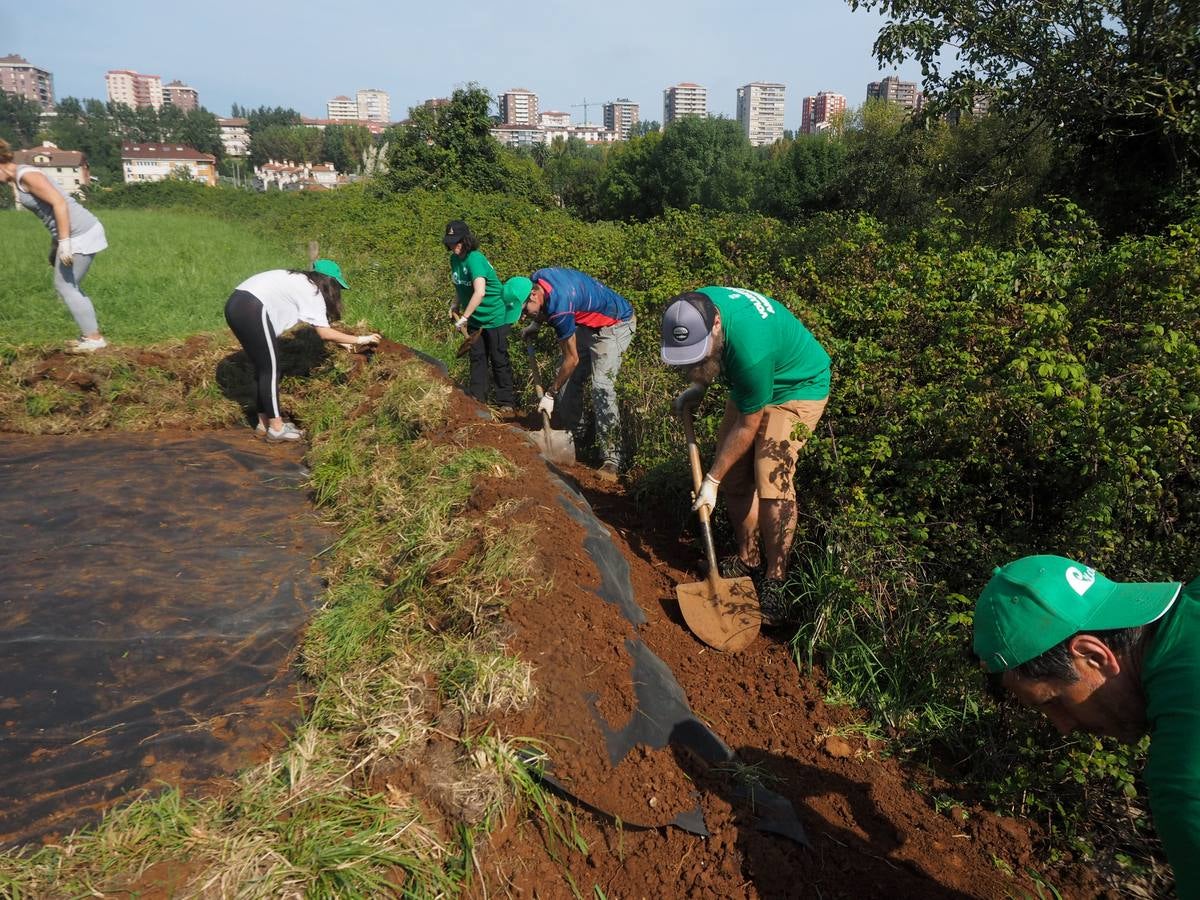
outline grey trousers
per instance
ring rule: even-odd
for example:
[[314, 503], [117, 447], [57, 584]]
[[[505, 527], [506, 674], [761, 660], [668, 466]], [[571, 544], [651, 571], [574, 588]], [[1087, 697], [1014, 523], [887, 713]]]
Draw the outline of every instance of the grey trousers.
[[82, 290], [81, 286], [96, 254], [85, 254], [75, 253], [73, 257], [73, 266], [69, 269], [55, 258], [54, 287], [66, 305], [80, 330], [81, 336], [86, 336], [100, 331], [92, 301]]
[[621, 366], [623, 354], [630, 344], [636, 329], [636, 319], [597, 329], [578, 326], [575, 333], [579, 363], [566, 384], [562, 388], [556, 404], [556, 412], [562, 428], [573, 431], [578, 439], [582, 429], [583, 387], [590, 376], [592, 385], [592, 402], [595, 418], [597, 442], [603, 453], [604, 462], [620, 466], [622, 462], [620, 420], [615, 387], [615, 382]]

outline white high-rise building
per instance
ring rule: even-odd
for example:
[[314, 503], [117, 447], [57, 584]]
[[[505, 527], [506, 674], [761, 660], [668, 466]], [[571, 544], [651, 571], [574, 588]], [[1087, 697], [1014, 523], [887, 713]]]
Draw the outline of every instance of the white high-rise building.
[[344, 95], [340, 95], [327, 102], [327, 118], [331, 120], [354, 120], [359, 118], [357, 101]]
[[785, 85], [777, 83], [752, 82], [737, 89], [737, 120], [753, 146], [768, 145], [783, 138], [784, 127]]
[[386, 123], [390, 122], [390, 98], [387, 92], [376, 89], [364, 89], [357, 91], [356, 99], [357, 117], [361, 120]]
[[543, 128], [566, 128], [570, 126], [571, 122], [571, 118], [570, 113], [559, 111], [546, 111], [539, 113], [539, 125]]
[[134, 107], [150, 106], [158, 110], [164, 105], [164, 93], [161, 77], [157, 75], [146, 75], [130, 70], [111, 70], [106, 73], [106, 84], [108, 101]]
[[680, 118], [687, 116], [707, 117], [707, 90], [699, 84], [684, 82], [665, 89], [663, 93], [663, 124], [664, 128]]
[[539, 124], [538, 95], [524, 88], [514, 88], [507, 91], [499, 97], [499, 112], [500, 124], [536, 126]]
[[603, 104], [603, 119], [605, 128], [615, 133], [618, 140], [627, 140], [633, 127], [639, 122], [639, 104], [626, 99], [622, 98]]

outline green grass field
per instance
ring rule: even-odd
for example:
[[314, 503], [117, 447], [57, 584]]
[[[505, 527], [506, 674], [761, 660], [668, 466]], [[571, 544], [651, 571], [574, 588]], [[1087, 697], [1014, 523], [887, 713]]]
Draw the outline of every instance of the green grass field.
[[[186, 213], [107, 210], [101, 212], [110, 247], [98, 255], [83, 286], [95, 305], [102, 332], [115, 344], [139, 344], [225, 328], [222, 305], [234, 287], [247, 276], [272, 268], [307, 267], [304, 247], [236, 223]], [[22, 210], [0, 211], [0, 257], [5, 271], [0, 279], [0, 344], [59, 343], [78, 336], [73, 320], [54, 289], [47, 259], [50, 238], [41, 223]]]

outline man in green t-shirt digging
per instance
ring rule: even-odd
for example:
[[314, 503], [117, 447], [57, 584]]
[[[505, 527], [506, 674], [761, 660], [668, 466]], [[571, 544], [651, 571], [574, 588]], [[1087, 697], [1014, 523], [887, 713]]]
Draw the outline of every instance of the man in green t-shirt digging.
[[1189, 583], [1116, 583], [1073, 559], [1046, 555], [1025, 557], [996, 570], [977, 601], [974, 622], [974, 651], [990, 678], [1026, 705], [1041, 711], [1063, 735], [1080, 730], [1134, 744], [1147, 732], [1152, 738], [1144, 776], [1154, 823], [1176, 877], [1179, 898], [1200, 897], [1200, 578]]
[[830, 358], [821, 345], [792, 313], [769, 296], [745, 289], [709, 286], [677, 296], [667, 305], [662, 326], [662, 360], [669, 365], [684, 368], [692, 384], [673, 401], [676, 414], [690, 415], [711, 383], [720, 375], [730, 392], [713, 459], [692, 509], [714, 508], [719, 487], [723, 488], [739, 551], [720, 563], [722, 577], [754, 576], [764, 569], [758, 588], [765, 623], [784, 624], [792, 619], [793, 605], [785, 586], [786, 571], [798, 517], [794, 474], [799, 453], [824, 411], [830, 391]]

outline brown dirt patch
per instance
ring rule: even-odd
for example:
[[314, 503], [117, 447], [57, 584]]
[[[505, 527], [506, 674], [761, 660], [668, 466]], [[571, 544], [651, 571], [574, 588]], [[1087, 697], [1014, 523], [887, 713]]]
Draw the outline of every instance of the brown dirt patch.
[[[861, 718], [855, 711], [825, 706], [820, 678], [803, 678], [785, 646], [765, 635], [740, 654], [721, 654], [702, 645], [682, 625], [674, 600], [675, 583], [699, 580], [697, 550], [681, 539], [687, 523], [663, 522], [660, 511], [639, 508], [619, 485], [608, 484], [584, 467], [569, 469], [630, 565], [630, 578], [648, 623], [637, 630], [595, 592], [601, 578], [581, 543], [584, 530], [566, 514], [542, 462], [516, 428], [481, 415], [483, 408], [456, 391], [440, 440], [498, 448], [518, 465], [521, 478], [481, 479], [465, 515], [481, 515], [494, 504], [514, 497], [523, 501], [510, 520], [535, 523], [536, 570], [544, 589], [513, 600], [506, 617], [514, 632], [508, 646], [534, 664], [539, 696], [534, 708], [501, 721], [504, 732], [539, 737], [553, 764], [552, 773], [583, 801], [632, 822], [664, 823], [699, 800], [712, 836], [705, 840], [671, 827], [638, 829], [577, 809], [577, 824], [590, 852], [566, 853], [532, 820], [499, 831], [479, 856], [488, 895], [572, 896], [565, 872], [586, 896], [596, 885], [608, 896], [837, 897], [1005, 897], [1038, 890], [1022, 869], [1031, 865], [1068, 896], [1102, 895], [1099, 885], [1082, 869], [1051, 872], [1035, 858], [1028, 826], [1002, 819], [966, 802], [956, 816], [936, 812], [914, 784], [929, 792], [953, 789], [880, 753], [882, 749], [839, 730]], [[615, 770], [607, 758], [595, 714], [619, 730], [635, 707], [625, 640], [637, 635], [673, 670], [697, 715], [738, 752], [753, 774], [707, 770], [683, 753], [639, 747]], [[789, 840], [752, 829], [754, 779], [791, 800], [807, 828], [813, 846], [805, 851]]]

